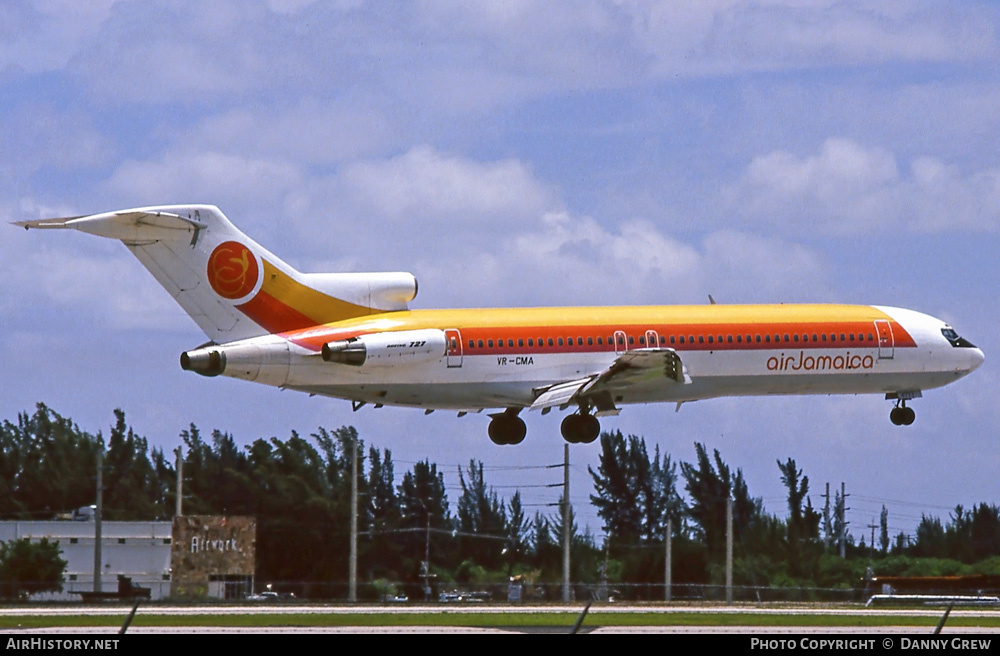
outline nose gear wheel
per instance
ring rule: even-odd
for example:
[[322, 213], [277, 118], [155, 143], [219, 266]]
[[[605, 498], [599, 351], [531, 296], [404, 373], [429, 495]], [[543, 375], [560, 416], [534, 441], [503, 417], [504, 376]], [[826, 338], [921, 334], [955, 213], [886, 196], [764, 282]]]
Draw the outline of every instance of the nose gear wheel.
[[890, 412], [890, 420], [893, 424], [898, 426], [903, 425], [911, 425], [915, 419], [915, 413], [913, 409], [906, 406], [906, 400], [899, 400]]

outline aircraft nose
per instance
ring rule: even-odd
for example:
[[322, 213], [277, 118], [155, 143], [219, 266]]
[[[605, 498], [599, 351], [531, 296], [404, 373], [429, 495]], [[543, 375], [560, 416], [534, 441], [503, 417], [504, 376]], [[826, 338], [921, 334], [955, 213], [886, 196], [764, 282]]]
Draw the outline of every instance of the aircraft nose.
[[968, 371], [972, 372], [981, 366], [985, 360], [985, 356], [982, 350], [978, 348], [972, 348], [969, 357], [970, 362]]

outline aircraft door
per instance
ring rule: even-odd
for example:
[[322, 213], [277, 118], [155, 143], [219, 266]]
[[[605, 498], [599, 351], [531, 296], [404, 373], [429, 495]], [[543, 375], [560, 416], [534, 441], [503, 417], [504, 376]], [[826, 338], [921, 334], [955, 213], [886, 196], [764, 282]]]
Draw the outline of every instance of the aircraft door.
[[614, 345], [616, 354], [621, 354], [625, 353], [627, 349], [626, 336], [624, 331], [619, 330], [614, 332]]
[[878, 340], [879, 354], [879, 359], [892, 359], [894, 356], [894, 340], [890, 322], [885, 320], [876, 320], [874, 323]]
[[463, 350], [461, 334], [458, 329], [445, 329], [445, 333], [447, 349], [446, 354], [447, 367], [452, 368], [462, 367], [463, 357]]
[[645, 333], [645, 346], [648, 348], [655, 348], [659, 347], [659, 340], [658, 333], [654, 330], [647, 330]]

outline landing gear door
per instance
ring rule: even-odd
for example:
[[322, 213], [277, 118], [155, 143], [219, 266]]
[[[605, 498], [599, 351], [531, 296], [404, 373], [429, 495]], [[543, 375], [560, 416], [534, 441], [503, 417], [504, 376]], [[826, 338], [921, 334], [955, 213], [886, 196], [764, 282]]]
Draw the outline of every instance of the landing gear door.
[[874, 322], [878, 341], [879, 355], [879, 359], [892, 359], [894, 356], [894, 340], [890, 322], [885, 320], [877, 320]]
[[446, 354], [447, 367], [451, 368], [462, 367], [463, 355], [462, 339], [459, 330], [455, 329], [445, 329], [445, 334], [447, 347]]

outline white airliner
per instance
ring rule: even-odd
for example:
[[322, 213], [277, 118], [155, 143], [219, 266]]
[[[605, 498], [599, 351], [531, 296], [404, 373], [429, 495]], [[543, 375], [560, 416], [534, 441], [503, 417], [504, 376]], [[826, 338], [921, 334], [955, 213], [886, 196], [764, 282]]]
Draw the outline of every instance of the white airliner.
[[838, 305], [733, 305], [432, 310], [409, 310], [407, 305], [417, 294], [417, 280], [409, 273], [300, 273], [243, 234], [213, 205], [144, 207], [86, 216], [19, 222], [25, 228], [72, 229], [122, 241], [208, 336], [210, 341], [179, 356], [182, 368], [207, 376], [228, 376], [282, 388], [351, 400], [355, 411], [366, 404], [454, 410], [461, 414], [495, 408], [488, 433], [496, 444], [517, 444], [525, 438], [522, 410], [574, 409], [562, 422], [561, 431], [568, 442], [592, 442], [600, 432], [598, 416], [617, 414], [623, 404], [662, 402], [680, 403], [723, 396], [880, 393], [895, 402], [889, 417], [897, 426], [913, 423], [914, 413], [906, 401], [963, 377], [981, 365], [985, 355], [944, 322], [919, 312], [891, 307]]

